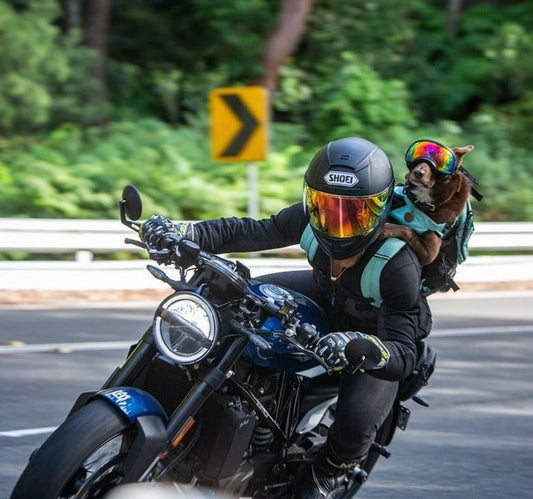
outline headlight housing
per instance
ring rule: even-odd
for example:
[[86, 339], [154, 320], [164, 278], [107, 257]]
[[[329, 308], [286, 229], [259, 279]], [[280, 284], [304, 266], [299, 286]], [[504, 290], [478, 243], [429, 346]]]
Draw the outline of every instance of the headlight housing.
[[157, 345], [160, 351], [176, 363], [185, 365], [196, 363], [207, 356], [215, 344], [218, 336], [219, 322], [216, 312], [210, 303], [200, 296], [186, 291], [172, 296], [160, 304], [154, 320], [154, 334]]

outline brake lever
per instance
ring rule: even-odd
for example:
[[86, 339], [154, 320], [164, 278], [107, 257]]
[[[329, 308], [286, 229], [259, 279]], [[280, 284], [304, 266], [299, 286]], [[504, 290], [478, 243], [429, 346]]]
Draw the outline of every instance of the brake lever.
[[167, 264], [167, 265], [171, 263], [170, 258], [170, 251], [167, 249], [160, 250], [148, 249], [148, 254], [149, 258], [159, 263]]
[[126, 243], [124, 244], [130, 244], [146, 250], [148, 247], [144, 242], [136, 240], [129, 238], [125, 238], [124, 242]]
[[318, 362], [321, 366], [325, 368], [328, 373], [332, 373], [334, 371], [326, 363], [315, 351], [305, 347], [298, 342], [295, 331], [291, 328], [287, 328], [283, 333], [282, 339], [289, 344], [299, 351], [311, 357]]

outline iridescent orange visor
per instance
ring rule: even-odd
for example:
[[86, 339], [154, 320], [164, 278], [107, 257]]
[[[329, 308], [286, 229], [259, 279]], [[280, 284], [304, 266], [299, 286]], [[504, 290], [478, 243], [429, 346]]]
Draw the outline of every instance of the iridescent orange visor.
[[387, 207], [388, 188], [378, 194], [368, 197], [352, 197], [329, 194], [318, 191], [305, 185], [304, 194], [304, 202], [310, 217], [311, 227], [326, 235], [335, 238], [344, 239], [369, 234], [378, 224]]

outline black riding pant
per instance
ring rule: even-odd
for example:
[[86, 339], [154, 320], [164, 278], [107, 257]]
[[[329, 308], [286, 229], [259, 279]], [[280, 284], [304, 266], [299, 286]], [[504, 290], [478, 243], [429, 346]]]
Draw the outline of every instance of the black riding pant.
[[[359, 372], [350, 375], [343, 372], [340, 377], [339, 394], [336, 411], [335, 420], [328, 434], [328, 449], [332, 457], [339, 462], [351, 462], [366, 456], [378, 429], [384, 421], [391, 410], [398, 390], [398, 382], [381, 380]], [[328, 307], [327, 297], [321, 294], [310, 270], [275, 273], [259, 277], [260, 281], [279, 285], [300, 292], [318, 303], [326, 311]]]

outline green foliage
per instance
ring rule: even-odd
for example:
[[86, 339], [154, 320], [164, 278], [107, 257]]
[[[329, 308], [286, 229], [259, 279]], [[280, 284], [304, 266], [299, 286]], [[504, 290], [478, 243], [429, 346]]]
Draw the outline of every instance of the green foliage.
[[[161, 118], [174, 122], [185, 123], [189, 115], [202, 112], [208, 91], [217, 87], [245, 84], [261, 74], [260, 58], [264, 40], [276, 21], [278, 3], [265, 0], [238, 0], [230, 2], [214, 2], [210, 0], [159, 0], [156, 4], [142, 0], [114, 0], [111, 15], [114, 29], [109, 32], [109, 58], [130, 65], [129, 70], [125, 71], [119, 65], [110, 73], [110, 85], [113, 90], [112, 99], [121, 110], [126, 106], [157, 114]], [[131, 66], [135, 67], [137, 71], [131, 71]]]
[[[0, 213], [4, 216], [23, 216], [49, 218], [117, 218], [117, 205], [123, 186], [129, 183], [138, 186], [143, 196], [146, 216], [152, 213], [163, 213], [177, 219], [200, 219], [247, 214], [247, 186], [246, 164], [216, 164], [209, 157], [209, 149], [204, 131], [191, 128], [176, 129], [157, 121], [147, 119], [136, 122], [117, 122], [106, 128], [95, 127], [83, 128], [73, 125], [64, 125], [39, 140], [31, 138], [4, 139], [0, 148]], [[260, 191], [264, 216], [301, 198], [302, 175], [308, 160], [298, 146], [290, 145], [299, 134], [298, 127], [285, 125], [273, 135], [281, 138], [281, 149], [260, 165]], [[285, 185], [281, 193], [278, 185]]]
[[[136, 185], [144, 197], [144, 217], [160, 212], [175, 219], [204, 219], [247, 214], [248, 187], [246, 163], [218, 164], [210, 160], [205, 131], [201, 126], [176, 128], [154, 120], [143, 120], [136, 122], [117, 122], [106, 128], [64, 125], [40, 139], [24, 138], [3, 139], [0, 143], [0, 213], [5, 216], [88, 218], [117, 218], [117, 203], [123, 186], [129, 183]], [[510, 145], [506, 131], [501, 128], [497, 117], [487, 111], [474, 116], [464, 129], [453, 122], [444, 122], [411, 130], [399, 129], [393, 134], [382, 134], [374, 140], [384, 148], [393, 162], [397, 181], [401, 182], [406, 171], [403, 156], [408, 143], [418, 138], [432, 138], [450, 145], [474, 144], [477, 148], [464, 159], [465, 167], [481, 181], [479, 187], [486, 200], [480, 203], [473, 201], [477, 220], [532, 220], [533, 206], [530, 194], [533, 190], [533, 169], [527, 150]], [[305, 134], [301, 126], [278, 124], [272, 127], [271, 151], [266, 161], [258, 162], [261, 216], [267, 216], [290, 204], [300, 202], [303, 175], [309, 161], [321, 144], [303, 145]]]
[[51, 100], [45, 81], [47, 75], [56, 73], [61, 78], [64, 73], [64, 68], [60, 60], [55, 58], [47, 64], [47, 57], [51, 50], [56, 30], [50, 23], [50, 18], [40, 17], [37, 9], [22, 13], [18, 13], [6, 2], [0, 2], [0, 38], [2, 49], [2, 57], [0, 57], [0, 129], [18, 128], [23, 123], [38, 125], [47, 121]]
[[[209, 0], [114, 0], [112, 4], [105, 83], [93, 77], [99, 56], [82, 45], [82, 32], [62, 32], [62, 3], [55, 0], [0, 0], [0, 202], [0, 216], [116, 218], [118, 198], [124, 184], [135, 183], [144, 195], [146, 215], [159, 211], [175, 218], [196, 219], [245, 214], [247, 209], [247, 167], [243, 164], [217, 164], [209, 158], [207, 96], [213, 88], [251, 84], [261, 72], [261, 55], [265, 40], [277, 21], [279, 3], [268, 0], [236, 0], [228, 3]], [[474, 204], [477, 218], [491, 220], [533, 220], [533, 168], [529, 159], [533, 153], [529, 133], [533, 126], [533, 10], [530, 2], [465, 2], [454, 32], [450, 28], [445, 2], [414, 0], [316, 0], [299, 49], [280, 70], [279, 86], [272, 96], [271, 148], [267, 160], [258, 162], [261, 214], [266, 216], [284, 206], [300, 200], [302, 175], [311, 156], [325, 142], [345, 135], [360, 135], [377, 142], [391, 157], [398, 182], [404, 178], [404, 150], [415, 139], [427, 137], [452, 145], [474, 144], [477, 149], [464, 160], [467, 167], [478, 179], [486, 201]]]
[[533, 204], [530, 199], [533, 191], [533, 164], [531, 160], [531, 150], [514, 145], [510, 139], [512, 129], [504, 126], [504, 122], [491, 109], [487, 109], [472, 116], [465, 125], [464, 136], [468, 136], [470, 143], [475, 144], [476, 148], [465, 160], [471, 172], [480, 178], [480, 188], [486, 199], [475, 207], [480, 219], [499, 221], [512, 220], [533, 220]]
[[441, 29], [431, 28], [426, 24], [418, 24], [410, 50], [405, 55], [403, 64], [398, 68], [404, 74], [421, 117], [434, 121], [442, 118], [464, 120], [484, 104], [501, 104], [513, 99], [520, 99], [533, 83], [533, 72], [531, 65], [522, 63], [532, 57], [533, 39], [533, 14], [529, 2], [523, 2], [518, 4], [497, 6], [486, 3], [466, 9], [461, 15], [457, 35], [452, 36]]
[[390, 129], [398, 126], [405, 127], [413, 124], [413, 119], [408, 108], [407, 99], [408, 95], [402, 82], [398, 80], [383, 81], [371, 67], [364, 63], [354, 54], [350, 52], [340, 53], [339, 67], [337, 71], [323, 75], [316, 87], [314, 97], [316, 102], [324, 102], [314, 112], [312, 124], [314, 135], [322, 142], [349, 135], [364, 136], [374, 140], [385, 134]]
[[29, 2], [23, 10], [15, 10], [8, 1], [0, 0], [0, 40], [2, 48], [0, 55], [0, 131], [5, 133], [34, 130], [45, 125], [49, 127], [67, 120], [88, 124], [96, 116], [101, 117], [106, 105], [94, 102], [91, 98], [99, 88], [100, 84], [91, 74], [95, 59], [95, 53], [79, 46], [76, 34], [72, 36], [62, 36], [54, 23], [60, 11], [56, 0], [41, 0], [37, 2]]

